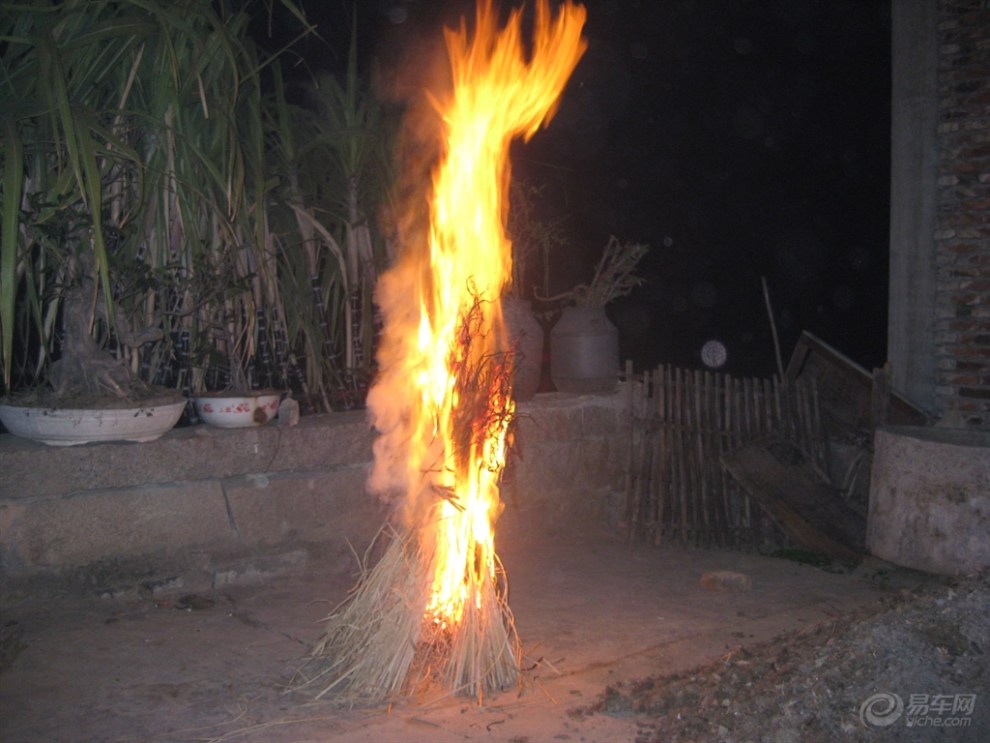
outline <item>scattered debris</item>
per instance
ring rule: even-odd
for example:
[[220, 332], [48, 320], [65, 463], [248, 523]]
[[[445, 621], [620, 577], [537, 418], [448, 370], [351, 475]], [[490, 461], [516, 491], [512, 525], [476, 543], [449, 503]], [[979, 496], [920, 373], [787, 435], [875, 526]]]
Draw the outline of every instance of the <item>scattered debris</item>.
[[216, 603], [214, 599], [196, 594], [187, 594], [178, 598], [174, 604], [174, 608], [178, 610], [189, 611], [196, 611], [211, 609]]
[[705, 589], [718, 592], [747, 592], [752, 590], [752, 578], [748, 575], [731, 571], [712, 571], [703, 573], [699, 584]]
[[750, 649], [732, 649], [716, 663], [667, 678], [662, 675], [610, 685], [595, 704], [573, 714], [635, 714], [639, 721], [637, 743], [692, 741], [821, 741], [928, 740], [983, 741], [990, 726], [990, 667], [985, 656], [990, 643], [990, 574], [958, 581], [943, 581], [892, 596], [880, 604]]

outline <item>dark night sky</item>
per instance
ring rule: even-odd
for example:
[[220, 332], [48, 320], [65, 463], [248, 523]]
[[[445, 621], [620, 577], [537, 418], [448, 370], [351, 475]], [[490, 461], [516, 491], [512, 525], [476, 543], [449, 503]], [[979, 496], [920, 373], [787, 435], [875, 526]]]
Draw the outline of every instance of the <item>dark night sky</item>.
[[[609, 309], [622, 333], [623, 354], [642, 369], [664, 361], [697, 368], [703, 342], [718, 338], [729, 350], [728, 372], [741, 375], [773, 373], [774, 355], [759, 277], [767, 277], [786, 360], [801, 329], [810, 330], [868, 368], [884, 363], [886, 334], [889, 176], [890, 0], [587, 0], [589, 49], [576, 70], [557, 115], [547, 130], [514, 151], [514, 172], [548, 185], [547, 216], [565, 216], [570, 245], [552, 262], [552, 289], [561, 290], [589, 278], [597, 254], [610, 235], [653, 245], [642, 272], [648, 283]], [[387, 66], [404, 59], [425, 40], [440, 43], [440, 26], [473, 9], [473, 1], [369, 0], [357, 3], [364, 66], [373, 58]], [[331, 45], [306, 44], [307, 62], [314, 67], [337, 67], [346, 53], [352, 3], [330, 0], [305, 6]]]

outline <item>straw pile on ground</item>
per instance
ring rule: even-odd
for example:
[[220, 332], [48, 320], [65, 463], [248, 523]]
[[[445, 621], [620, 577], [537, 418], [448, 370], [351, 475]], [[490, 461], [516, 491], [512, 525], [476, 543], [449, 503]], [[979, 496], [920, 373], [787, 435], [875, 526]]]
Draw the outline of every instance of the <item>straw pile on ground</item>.
[[[399, 696], [426, 696], [435, 688], [476, 698], [480, 704], [485, 696], [518, 684], [520, 648], [508, 602], [505, 572], [491, 547], [475, 542], [470, 523], [447, 524], [463, 512], [457, 491], [438, 485], [437, 474], [485, 465], [483, 460], [472, 464], [470, 452], [478, 453], [500, 430], [511, 445], [514, 407], [510, 393], [514, 351], [477, 356], [472, 350], [484, 337], [479, 331], [485, 305], [478, 299], [461, 318], [457, 345], [449, 361], [459, 401], [454, 421], [457, 438], [452, 450], [440, 453], [441, 460], [422, 473], [421, 492], [433, 497], [418, 521], [406, 526], [387, 525], [379, 535], [385, 550], [375, 565], [369, 568], [367, 555], [361, 580], [347, 600], [326, 619], [326, 630], [312, 652], [312, 659], [301, 671], [301, 687], [316, 690], [316, 698], [332, 697], [345, 705], [385, 703]], [[463, 614], [455, 623], [447, 623], [430, 606], [443, 549], [450, 527], [460, 531], [454, 538], [469, 545], [463, 571], [464, 591]]]
[[325, 632], [312, 651], [313, 660], [303, 669], [303, 687], [316, 690], [316, 699], [332, 694], [334, 700], [346, 704], [379, 704], [401, 696], [425, 696], [435, 687], [481, 699], [485, 695], [517, 684], [519, 644], [505, 594], [504, 572], [499, 571], [500, 581], [482, 592], [481, 606], [469, 605], [462, 622], [451, 630], [428, 619], [425, 607], [429, 594], [435, 563], [436, 541], [426, 528], [399, 533], [388, 528], [379, 536], [389, 542], [380, 561], [364, 575], [349, 599], [327, 618]]

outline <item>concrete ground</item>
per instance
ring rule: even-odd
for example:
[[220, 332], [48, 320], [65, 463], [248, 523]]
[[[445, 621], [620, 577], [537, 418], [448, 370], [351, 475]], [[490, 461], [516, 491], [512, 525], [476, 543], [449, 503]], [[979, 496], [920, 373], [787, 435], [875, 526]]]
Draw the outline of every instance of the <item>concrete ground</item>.
[[[520, 527], [499, 543], [509, 578], [510, 600], [530, 670], [522, 693], [502, 693], [480, 707], [463, 697], [406, 701], [387, 709], [342, 710], [285, 688], [321, 631], [321, 620], [344, 595], [353, 580], [343, 571], [311, 554], [294, 572], [215, 587], [168, 586], [101, 597], [94, 593], [9, 597], [2, 607], [6, 667], [0, 673], [0, 738], [7, 743], [110, 741], [382, 741], [424, 742], [478, 740], [525, 742], [550, 741], [634, 741], [637, 722], [629, 717], [569, 715], [570, 710], [592, 703], [610, 682], [687, 669], [721, 657], [735, 648], [760, 643], [878, 601], [884, 589], [860, 572], [839, 575], [783, 560], [736, 552], [633, 545], [609, 536], [550, 538]], [[718, 592], [700, 585], [704, 572], [734, 570], [751, 578], [751, 590]]]

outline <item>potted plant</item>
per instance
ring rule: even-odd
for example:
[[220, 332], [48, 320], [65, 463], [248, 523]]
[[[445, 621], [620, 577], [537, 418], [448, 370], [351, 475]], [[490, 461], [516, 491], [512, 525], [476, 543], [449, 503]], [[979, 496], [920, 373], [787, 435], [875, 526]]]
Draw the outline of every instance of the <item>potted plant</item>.
[[[98, 300], [99, 292], [95, 290], [90, 265], [92, 257], [87, 250], [66, 257], [61, 309], [63, 338], [60, 357], [50, 365], [50, 388], [34, 388], [0, 401], [0, 420], [11, 433], [53, 445], [68, 445], [97, 441], [121, 440], [138, 442], [154, 440], [173, 427], [183, 413], [187, 401], [178, 391], [144, 383], [132, 370], [99, 344], [90, 331], [90, 326], [107, 322], [106, 306]], [[131, 328], [122, 312], [117, 321], [116, 336], [122, 346], [133, 348], [160, 340], [160, 330], [154, 327], [136, 331]]]
[[182, 254], [187, 245], [202, 243], [213, 215], [209, 183], [192, 186], [194, 179], [211, 171], [210, 151], [191, 157], [199, 146], [194, 126], [196, 105], [211, 105], [216, 119], [230, 100], [228, 67], [219, 62], [241, 63], [236, 51], [223, 46], [237, 37], [238, 24], [221, 32], [207, 3], [67, 2], [3, 3], [3, 80], [0, 86], [3, 116], [3, 232], [0, 236], [0, 355], [5, 389], [20, 392], [8, 407], [33, 406], [43, 410], [37, 421], [59, 419], [62, 411], [131, 408], [149, 411], [160, 396], [176, 403], [177, 393], [149, 383], [168, 355], [172, 335], [169, 320], [182, 316], [183, 280], [189, 273]]
[[551, 378], [558, 391], [581, 394], [610, 392], [616, 388], [620, 366], [618, 330], [606, 315], [605, 306], [615, 299], [625, 295], [644, 281], [633, 273], [650, 247], [646, 244], [623, 242], [611, 236], [597, 265], [592, 280], [586, 284], [580, 284], [567, 292], [551, 297], [545, 297], [546, 301], [564, 300], [568, 302], [550, 333], [550, 368]]
[[[0, 33], [5, 38], [0, 85], [0, 154], [3, 158], [3, 228], [0, 237], [0, 362], [6, 394], [57, 409], [73, 407], [79, 392], [63, 382], [68, 369], [99, 371], [100, 382], [88, 392], [116, 405], [137, 401], [147, 390], [192, 396], [213, 389], [293, 388], [305, 395], [319, 382], [325, 409], [330, 409], [331, 387], [320, 376], [324, 358], [342, 356], [345, 334], [371, 325], [370, 313], [355, 325], [346, 311], [355, 281], [348, 281], [345, 243], [364, 213], [357, 207], [346, 224], [316, 207], [330, 201], [328, 186], [299, 179], [299, 162], [323, 158], [326, 143], [288, 159], [294, 134], [321, 115], [313, 105], [290, 111], [281, 92], [280, 68], [252, 42], [247, 4], [193, 0], [69, 0], [56, 4], [38, 0], [19, 4], [3, 2]], [[299, 306], [296, 267], [311, 258], [305, 279], [322, 290], [319, 301]], [[304, 17], [292, 0], [279, 0], [294, 18]], [[77, 348], [88, 354], [85, 364], [70, 361]], [[319, 344], [313, 328], [328, 328]], [[326, 259], [336, 246], [342, 260]], [[335, 172], [337, 190], [348, 186]]]

